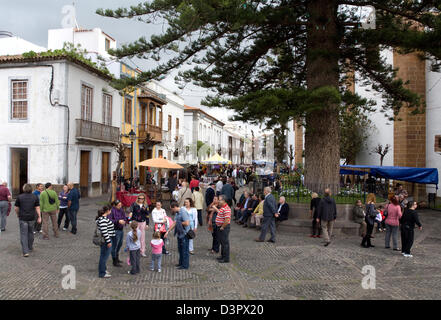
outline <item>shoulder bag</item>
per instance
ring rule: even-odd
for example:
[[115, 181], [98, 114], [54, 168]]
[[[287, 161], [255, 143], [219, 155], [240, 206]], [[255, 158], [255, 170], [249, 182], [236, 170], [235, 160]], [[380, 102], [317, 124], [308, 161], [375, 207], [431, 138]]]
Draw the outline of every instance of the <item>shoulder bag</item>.
[[55, 204], [56, 200], [50, 197], [49, 193], [48, 193], [46, 189], [45, 191], [48, 196], [49, 202], [51, 205]]
[[186, 237], [189, 239], [194, 239], [196, 236], [195, 232], [191, 229], [187, 232]]
[[94, 232], [92, 241], [94, 245], [99, 246], [103, 246], [101, 245], [105, 244], [105, 240], [100, 230], [99, 229], [98, 225], [97, 225]]

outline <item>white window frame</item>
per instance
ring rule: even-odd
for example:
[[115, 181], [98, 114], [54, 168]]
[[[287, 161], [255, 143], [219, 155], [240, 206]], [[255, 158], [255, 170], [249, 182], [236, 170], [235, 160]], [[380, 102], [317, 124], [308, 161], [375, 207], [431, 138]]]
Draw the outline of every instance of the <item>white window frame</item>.
[[[103, 93], [102, 98], [103, 104], [102, 102], [103, 114], [103, 124], [110, 126], [112, 126], [113, 106], [113, 96], [107, 93]], [[108, 103], [110, 100], [110, 104]]]
[[[85, 83], [81, 83], [81, 102], [80, 100], [81, 108], [81, 119], [84, 120], [89, 121], [93, 121], [93, 108], [94, 92], [94, 88], [91, 86]], [[91, 93], [90, 96], [90, 104], [89, 109], [88, 111], [87, 106], [85, 106], [85, 110], [83, 110], [84, 95], [86, 91], [89, 90], [89, 88]], [[85, 89], [87, 90], [83, 90], [84, 89]], [[88, 114], [83, 114], [86, 113]]]
[[[9, 80], [9, 103], [8, 110], [9, 116], [8, 118], [9, 122], [29, 122], [30, 116], [30, 79], [27, 77], [10, 77]], [[26, 101], [27, 103], [27, 117], [25, 118], [13, 118], [13, 102], [15, 102], [16, 101]], [[27, 94], [26, 99], [20, 99], [14, 100], [13, 97], [13, 83], [16, 82], [26, 82], [26, 88]]]

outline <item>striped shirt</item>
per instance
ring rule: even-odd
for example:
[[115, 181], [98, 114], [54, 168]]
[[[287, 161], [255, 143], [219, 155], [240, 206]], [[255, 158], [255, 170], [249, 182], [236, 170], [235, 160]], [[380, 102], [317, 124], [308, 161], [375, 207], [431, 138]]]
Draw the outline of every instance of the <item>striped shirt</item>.
[[100, 216], [96, 222], [97, 226], [105, 240], [107, 244], [111, 243], [111, 239], [110, 238], [115, 236], [114, 224], [111, 220], [106, 217]]
[[225, 222], [225, 221], [227, 218], [230, 222], [231, 216], [231, 210], [227, 203], [219, 210], [219, 211], [216, 217], [216, 219], [215, 221], [217, 226], [222, 226]]

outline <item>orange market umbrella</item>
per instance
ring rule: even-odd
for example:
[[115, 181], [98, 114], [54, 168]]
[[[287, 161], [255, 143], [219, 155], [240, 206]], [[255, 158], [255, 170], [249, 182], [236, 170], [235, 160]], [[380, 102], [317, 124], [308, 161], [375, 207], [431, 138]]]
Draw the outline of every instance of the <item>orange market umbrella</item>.
[[146, 166], [161, 169], [183, 169], [183, 167], [166, 159], [162, 158], [153, 158], [151, 159], [145, 160], [137, 164], [140, 166]]

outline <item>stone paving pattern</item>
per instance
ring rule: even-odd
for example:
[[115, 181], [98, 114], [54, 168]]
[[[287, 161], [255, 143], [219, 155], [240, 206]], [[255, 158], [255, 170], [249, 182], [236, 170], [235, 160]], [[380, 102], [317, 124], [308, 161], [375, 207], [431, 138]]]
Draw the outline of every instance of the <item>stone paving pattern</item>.
[[[126, 274], [130, 267], [125, 264], [122, 268], [114, 268], [109, 257], [108, 270], [113, 276], [109, 279], [101, 279], [96, 275], [100, 249], [91, 243], [96, 211], [107, 197], [82, 200], [78, 220], [78, 235], [61, 231], [58, 239], [53, 237], [48, 241], [43, 241], [41, 235], [36, 236], [34, 251], [29, 258], [22, 257], [19, 239], [18, 220], [12, 212], [7, 223], [7, 231], [0, 234], [0, 299], [99, 299], [138, 300], [142, 299], [167, 300], [250, 300], [359, 299], [441, 299], [441, 293], [441, 212], [431, 211], [419, 211], [424, 231], [415, 230], [416, 237], [413, 249], [414, 258], [403, 258], [401, 253], [384, 248], [384, 233], [376, 233], [373, 242], [375, 248], [365, 249], [360, 247], [361, 237], [337, 235], [329, 247], [323, 247], [322, 239], [310, 238], [303, 234], [278, 233], [276, 244], [253, 242], [259, 233], [254, 229], [246, 229], [233, 223], [230, 235], [231, 253], [231, 264], [219, 264], [208, 251], [211, 246], [211, 236], [204, 225], [198, 232], [195, 241], [195, 255], [190, 256], [190, 270], [178, 270], [173, 266], [179, 261], [175, 238], [171, 238], [169, 248], [171, 254], [163, 257], [162, 273], [149, 271], [150, 252], [141, 261], [141, 274], [134, 276]], [[64, 290], [60, 284], [64, 276], [61, 272], [63, 265], [73, 265], [76, 269], [76, 290]], [[361, 285], [363, 275], [361, 271], [364, 265], [373, 265], [376, 269], [376, 290], [364, 290]], [[148, 248], [152, 233], [149, 229], [146, 238]], [[128, 255], [121, 250], [121, 257], [125, 259]]]

